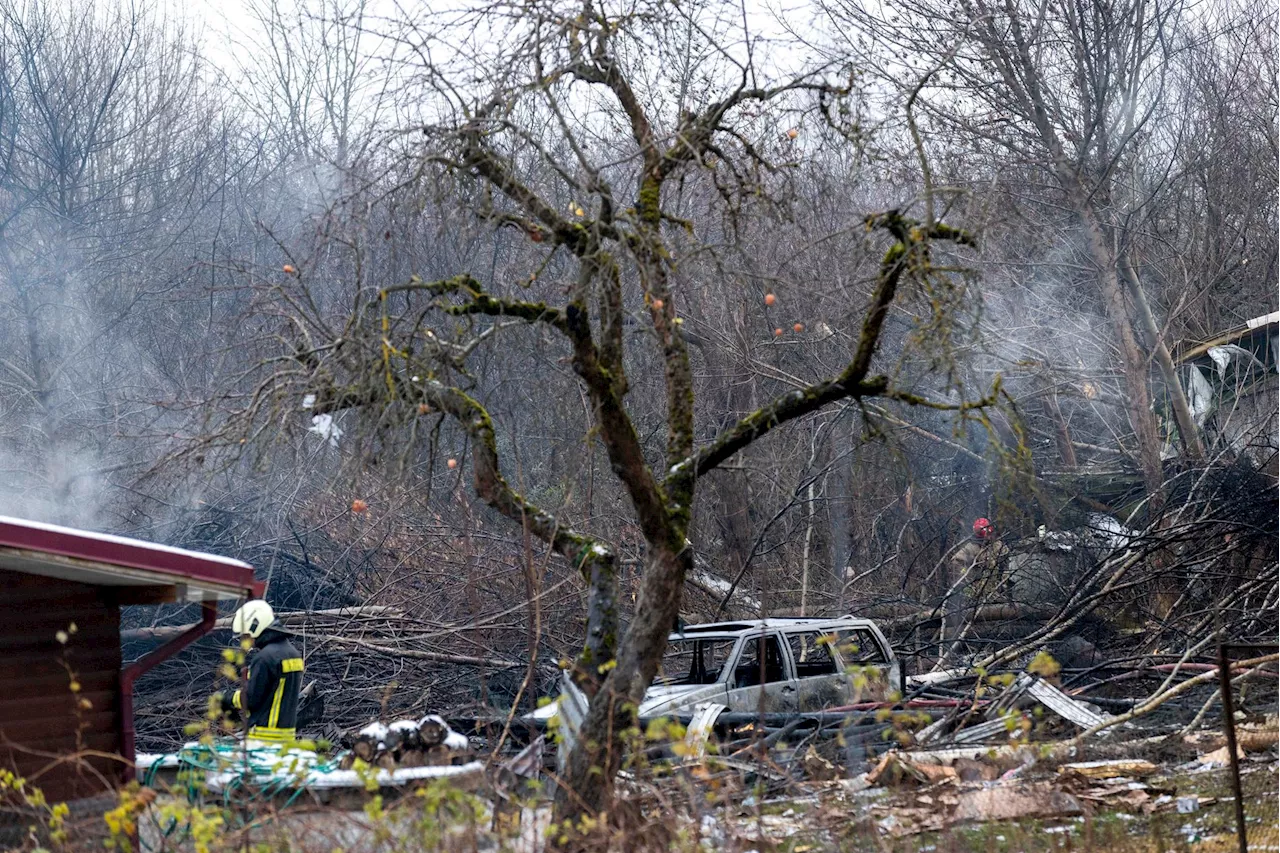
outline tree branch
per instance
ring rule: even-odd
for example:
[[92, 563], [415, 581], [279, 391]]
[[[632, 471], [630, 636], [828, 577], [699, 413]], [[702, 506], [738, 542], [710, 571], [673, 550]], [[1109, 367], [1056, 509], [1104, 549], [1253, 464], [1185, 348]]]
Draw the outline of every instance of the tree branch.
[[568, 330], [563, 312], [540, 302], [529, 302], [501, 299], [488, 294], [480, 283], [469, 275], [461, 275], [450, 279], [426, 282], [415, 275], [405, 284], [389, 286], [381, 290], [383, 294], [402, 292], [425, 291], [434, 295], [459, 294], [470, 300], [462, 305], [441, 305], [441, 309], [454, 316], [479, 315], [517, 318], [531, 323], [544, 322], [568, 335]]
[[864, 318], [857, 348], [850, 362], [838, 377], [790, 392], [744, 418], [717, 437], [714, 441], [671, 468], [667, 479], [702, 476], [760, 437], [782, 424], [803, 416], [841, 399], [885, 396], [935, 408], [969, 409], [990, 405], [999, 387], [981, 401], [953, 406], [890, 388], [885, 376], [868, 377], [871, 361], [877, 347], [888, 309], [895, 297], [902, 276], [908, 269], [924, 268], [928, 260], [928, 242], [935, 238], [970, 246], [976, 245], [974, 238], [966, 232], [941, 223], [921, 227], [895, 210], [866, 217], [866, 227], [886, 229], [896, 240], [883, 257], [876, 287]]

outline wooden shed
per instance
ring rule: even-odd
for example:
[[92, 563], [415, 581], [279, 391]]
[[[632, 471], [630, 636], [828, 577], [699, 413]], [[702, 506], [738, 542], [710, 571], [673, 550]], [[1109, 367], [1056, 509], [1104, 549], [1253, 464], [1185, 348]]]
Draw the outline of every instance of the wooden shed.
[[[214, 628], [217, 602], [261, 595], [252, 567], [240, 561], [140, 541], [0, 516], [0, 728], [0, 765], [25, 777], [52, 801], [81, 799], [99, 794], [131, 776], [134, 756], [133, 685], [138, 676]], [[119, 610], [123, 605], [192, 602], [203, 606], [200, 624], [122, 669]]]

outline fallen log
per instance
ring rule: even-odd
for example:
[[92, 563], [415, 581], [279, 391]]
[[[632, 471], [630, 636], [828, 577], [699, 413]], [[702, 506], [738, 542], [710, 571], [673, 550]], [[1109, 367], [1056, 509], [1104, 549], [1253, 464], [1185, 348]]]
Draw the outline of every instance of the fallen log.
[[711, 596], [718, 598], [728, 593], [731, 601], [736, 600], [739, 609], [749, 616], [760, 612], [761, 604], [758, 600], [732, 585], [729, 581], [719, 577], [701, 567], [697, 567], [686, 576], [686, 581]]
[[[966, 618], [973, 624], [982, 624], [1020, 620], [1033, 620], [1047, 618], [1053, 614], [1053, 610], [1017, 604], [991, 604], [977, 607]], [[946, 615], [941, 608], [926, 608], [890, 618], [878, 620], [882, 631], [892, 632], [926, 626], [940, 622]]]
[[[277, 623], [286, 626], [320, 620], [331, 621], [344, 618], [404, 618], [404, 612], [396, 607], [377, 605], [366, 605], [353, 607], [311, 611], [277, 612]], [[195, 627], [197, 623], [175, 626], [163, 626], [129, 629], [121, 631], [121, 641], [140, 640], [166, 640], [180, 635]], [[215, 621], [213, 630], [230, 630], [233, 616], [226, 616]]]

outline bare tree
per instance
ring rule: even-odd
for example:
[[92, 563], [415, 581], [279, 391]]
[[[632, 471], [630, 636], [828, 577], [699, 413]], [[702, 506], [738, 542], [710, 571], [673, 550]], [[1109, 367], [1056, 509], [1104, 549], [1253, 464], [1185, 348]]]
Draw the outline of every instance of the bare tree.
[[27, 511], [82, 522], [99, 508], [103, 476], [131, 462], [128, 447], [114, 440], [123, 433], [145, 428], [146, 415], [123, 429], [119, 413], [159, 365], [139, 356], [154, 340], [155, 322], [140, 306], [188, 279], [191, 227], [201, 214], [215, 138], [205, 132], [217, 123], [214, 105], [201, 86], [196, 64], [182, 31], [163, 27], [144, 9], [73, 9], [42, 3], [0, 5], [0, 94], [5, 104], [0, 182], [0, 318], [10, 347], [0, 359], [8, 422], [4, 453], [12, 485], [7, 497], [19, 497]]
[[1167, 119], [1172, 103], [1169, 77], [1184, 13], [1179, 5], [1106, 0], [995, 5], [977, 0], [954, 5], [924, 2], [884, 9], [839, 0], [828, 7], [872, 45], [860, 54], [879, 58], [902, 90], [918, 92], [917, 108], [928, 128], [952, 141], [958, 151], [990, 152], [1051, 181], [1079, 228], [1081, 257], [1094, 269], [1097, 289], [1117, 340], [1124, 376], [1124, 401], [1148, 491], [1157, 496], [1162, 482], [1160, 436], [1148, 378], [1148, 357], [1157, 364], [1188, 457], [1201, 460], [1205, 453], [1165, 340], [1131, 256], [1146, 211], [1166, 186], [1171, 168]]
[[[882, 399], [964, 413], [993, 400], [938, 402], [877, 370], [883, 329], [902, 291], [920, 292], [927, 323], [946, 324], [957, 268], [934, 260], [941, 244], [973, 245], [966, 231], [897, 209], [840, 222], [836, 234], [882, 232], [888, 246], [867, 285], [852, 344], [834, 366], [699, 439], [688, 310], [699, 256], [726, 252], [697, 235], [698, 225], [671, 210], [686, 184], [701, 183], [712, 191], [698, 197], [723, 217], [722, 240], [733, 241], [736, 227], [768, 213], [768, 199], [788, 185], [785, 162], [798, 156], [795, 130], [769, 128], [777, 119], [808, 114], [834, 130], [843, 129], [840, 104], [853, 94], [821, 69], [765, 85], [749, 40], [735, 50], [715, 28], [718, 6], [685, 14], [680, 31], [708, 27], [701, 36], [725, 68], [712, 89], [674, 105], [643, 48], [662, 37], [672, 8], [659, 3], [617, 16], [590, 2], [578, 6], [485, 7], [485, 26], [504, 26], [501, 73], [474, 95], [475, 58], [421, 68], [440, 120], [423, 126], [424, 145], [404, 148], [413, 168], [426, 176], [442, 210], [462, 206], [521, 246], [516, 275], [457, 269], [441, 277], [410, 275], [398, 282], [358, 280], [349, 292], [355, 308], [321, 304], [308, 267], [291, 265], [263, 297], [288, 319], [289, 361], [269, 361], [236, 412], [206, 443], [233, 449], [306, 399], [308, 413], [327, 425], [343, 413], [354, 414], [380, 445], [415, 439], [421, 417], [442, 415], [466, 438], [476, 493], [491, 507], [541, 540], [580, 572], [589, 590], [584, 644], [573, 675], [593, 699], [556, 802], [560, 820], [607, 812], [634, 711], [655, 673], [692, 567], [694, 504], [699, 480], [780, 427], [843, 400]], [[549, 341], [572, 369], [586, 402], [590, 436], [600, 443], [643, 547], [643, 568], [631, 623], [621, 640], [617, 545], [541, 505], [511, 483], [506, 439], [491, 408], [519, 388], [472, 370], [471, 363], [530, 334]], [[648, 427], [666, 434], [661, 447], [650, 449], [641, 433], [628, 395], [640, 394]], [[642, 318], [647, 330], [637, 341], [627, 332]], [[422, 56], [442, 48], [424, 40]], [[945, 376], [925, 385], [945, 389]]]
[[236, 76], [227, 80], [229, 87], [257, 118], [259, 126], [277, 141], [279, 156], [291, 159], [316, 159], [343, 172], [363, 158], [363, 147], [375, 142], [390, 110], [394, 45], [369, 24], [372, 17], [367, 0], [323, 0], [313, 3], [284, 3], [279, 0], [256, 0], [248, 5], [252, 22], [248, 30], [231, 35], [242, 52]]

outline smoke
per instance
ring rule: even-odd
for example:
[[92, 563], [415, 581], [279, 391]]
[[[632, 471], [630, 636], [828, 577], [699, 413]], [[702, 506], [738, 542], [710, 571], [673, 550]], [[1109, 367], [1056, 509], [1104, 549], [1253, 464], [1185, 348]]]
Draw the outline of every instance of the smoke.
[[11, 453], [0, 454], [0, 467], [7, 473], [18, 473], [20, 476], [8, 476], [0, 487], [0, 514], [32, 520], [93, 529], [101, 526], [100, 510], [105, 500], [105, 482], [97, 473], [101, 463], [94, 455], [83, 453], [77, 446], [53, 446], [50, 462], [43, 471], [21, 470], [22, 463], [31, 461], [29, 457]]
[[1058, 231], [1053, 240], [1024, 245], [1016, 235], [991, 233], [983, 278], [984, 315], [981, 329], [985, 353], [975, 357], [974, 368], [989, 377], [999, 371], [1011, 396], [1024, 402], [1024, 414], [1034, 413], [1046, 397], [1053, 397], [1063, 409], [1063, 414], [1084, 441], [1110, 443], [1123, 418], [1113, 407], [1099, 402], [1119, 396], [1118, 379], [1120, 368], [1113, 356], [1113, 331], [1096, 296], [1097, 288], [1084, 258], [1083, 235], [1076, 228]]
[[342, 205], [344, 194], [350, 191], [349, 173], [337, 165], [312, 157], [300, 156], [292, 159], [273, 176], [261, 196], [262, 205], [256, 212], [256, 219], [279, 239], [286, 240], [303, 234], [303, 225], [316, 222]]

